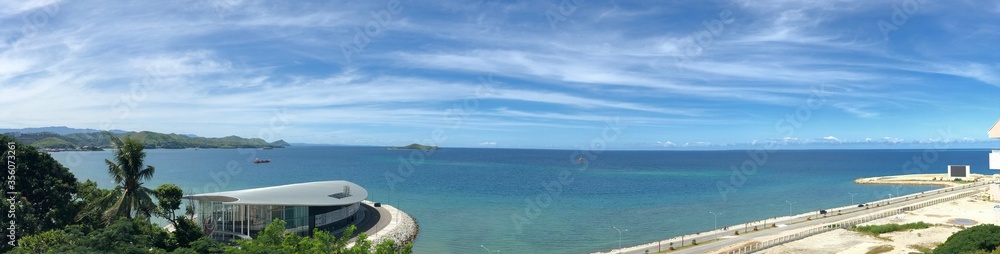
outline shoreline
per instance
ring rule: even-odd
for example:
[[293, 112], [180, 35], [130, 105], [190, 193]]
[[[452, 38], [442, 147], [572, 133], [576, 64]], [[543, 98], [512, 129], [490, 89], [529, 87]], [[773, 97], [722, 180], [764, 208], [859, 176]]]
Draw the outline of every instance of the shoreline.
[[[380, 208], [384, 208], [389, 215], [389, 220], [385, 227], [374, 231], [368, 235], [368, 240], [372, 242], [373, 252], [376, 245], [384, 240], [389, 239], [393, 240], [396, 247], [402, 249], [408, 243], [413, 244], [419, 233], [419, 225], [414, 218], [401, 210], [386, 204], [380, 204]], [[363, 203], [370, 206], [374, 206], [374, 202], [364, 199]], [[356, 238], [352, 238], [351, 242], [346, 247], [351, 248], [355, 243]]]
[[935, 248], [940, 244], [946, 242], [949, 237], [959, 231], [968, 227], [987, 224], [1000, 225], [1000, 215], [992, 211], [1000, 202], [983, 200], [985, 193], [974, 191], [955, 199], [901, 212], [897, 214], [856, 224], [858, 226], [864, 226], [914, 223], [919, 222], [926, 223], [930, 227], [882, 233], [876, 236], [843, 228], [836, 229], [804, 237], [765, 249], [760, 249], [760, 253], [782, 254], [789, 253], [866, 253], [877, 248], [894, 250], [888, 253], [918, 253]]
[[926, 185], [939, 186], [943, 188], [958, 186], [966, 184], [978, 182], [985, 179], [991, 179], [996, 180], [998, 175], [989, 176], [981, 174], [970, 174], [968, 177], [958, 178], [963, 180], [958, 181], [944, 173], [937, 174], [916, 174], [859, 178], [854, 180], [855, 184], [893, 185]]
[[[830, 217], [843, 216], [848, 219], [855, 211], [849, 211], [842, 215], [837, 212], [857, 208], [856, 204], [824, 209], [832, 213], [827, 215], [819, 215], [816, 210], [789, 216], [783, 216], [733, 225], [714, 230], [683, 235], [648, 243], [593, 253], [641, 252], [646, 249], [651, 253], [674, 253], [682, 250], [668, 250], [669, 243], [680, 243], [684, 245], [673, 245], [673, 247], [682, 247], [689, 248], [691, 239], [708, 235], [737, 231], [743, 234], [757, 232], [753, 230], [740, 230], [746, 228], [752, 229], [756, 226], [763, 226], [763, 230], [771, 230], [810, 220], [814, 218], [818, 219]], [[970, 174], [969, 178], [976, 179], [972, 181], [933, 181], [929, 178], [946, 177], [946, 174], [915, 174], [913, 175], [903, 175], [860, 178], [853, 181], [857, 184], [895, 185], [929, 185], [941, 187], [930, 191], [876, 200], [866, 203], [873, 204], [872, 208], [878, 207], [882, 204], [895, 203], [921, 197], [932, 191], [940, 192], [947, 188], [956, 187], [971, 184], [977, 184], [987, 182], [997, 182], [1000, 178], [1000, 174], [989, 176], [978, 174]], [[740, 236], [740, 235], [729, 234], [709, 240], [713, 242]], [[727, 252], [735, 246], [723, 246], [714, 249], [709, 252]], [[760, 237], [752, 237], [739, 243], [740, 246], [752, 243]], [[778, 227], [768, 227], [773, 224]], [[799, 241], [793, 240], [788, 243]]]

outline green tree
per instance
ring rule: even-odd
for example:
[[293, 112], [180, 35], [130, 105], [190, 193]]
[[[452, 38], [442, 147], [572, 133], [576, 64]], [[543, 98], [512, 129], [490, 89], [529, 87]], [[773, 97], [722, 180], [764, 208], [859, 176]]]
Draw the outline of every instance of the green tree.
[[47, 231], [39, 234], [26, 236], [19, 241], [19, 247], [8, 253], [50, 253], [59, 252], [62, 247], [76, 245], [78, 241], [75, 240], [76, 236], [72, 235], [61, 229]]
[[175, 211], [180, 208], [181, 200], [184, 191], [176, 185], [172, 184], [163, 184], [155, 189], [155, 195], [158, 201], [158, 210], [165, 219], [169, 220], [174, 224], [176, 224], [176, 220]]
[[[326, 253], [349, 254], [371, 254], [372, 241], [368, 240], [365, 233], [360, 233], [355, 241], [355, 245], [350, 248], [345, 247], [356, 229], [353, 225], [344, 231], [341, 237], [334, 236], [325, 231], [314, 229], [312, 237], [302, 237], [295, 234], [284, 234], [286, 222], [275, 218], [256, 238], [236, 241], [236, 246], [225, 247], [226, 253]], [[399, 253], [408, 254], [412, 253], [412, 246], [408, 244], [401, 250], [396, 248], [393, 241], [386, 240], [376, 246], [374, 253], [385, 254], [392, 254]]]
[[[156, 209], [151, 197], [155, 191], [143, 186], [144, 181], [150, 181], [156, 169], [152, 166], [144, 166], [145, 153], [143, 150], [144, 146], [141, 141], [128, 137], [123, 140], [110, 133], [106, 132], [115, 148], [114, 155], [115, 162], [104, 160], [108, 166], [108, 172], [118, 186], [108, 195], [102, 198], [88, 209], [104, 209], [103, 218], [107, 221], [111, 221], [118, 217], [132, 218], [136, 216], [146, 218]], [[111, 202], [110, 207], [97, 207], [97, 205], [103, 205]]]
[[182, 217], [174, 223], [175, 227], [173, 234], [173, 236], [177, 243], [178, 247], [191, 247], [190, 242], [191, 243], [200, 239], [205, 236], [204, 235], [201, 229], [196, 222], [188, 218]]
[[[80, 212], [76, 216], [76, 221], [78, 225], [84, 226], [91, 230], [106, 224], [102, 214], [104, 207], [111, 207], [113, 199], [105, 198], [111, 195], [112, 190], [98, 188], [97, 183], [89, 179], [84, 182], [77, 182], [76, 196], [74, 194], [74, 204]], [[95, 207], [94, 209], [89, 207]]]
[[973, 253], [979, 251], [985, 251], [987, 252], [997, 250], [1000, 245], [1000, 226], [989, 224], [985, 224], [976, 226], [957, 232], [951, 236], [942, 244], [935, 248], [934, 253]]
[[89, 247], [97, 251], [105, 253], [119, 252], [134, 253], [148, 252], [150, 248], [163, 249], [170, 249], [168, 245], [169, 234], [165, 230], [143, 218], [130, 219], [126, 218], [120, 218], [107, 227], [88, 234], [89, 239], [86, 243]]
[[69, 226], [64, 229], [48, 231], [43, 233], [25, 237], [21, 242], [21, 246], [13, 249], [10, 253], [162, 253], [175, 249], [169, 242], [170, 236], [165, 230], [143, 218], [129, 219], [122, 217], [108, 226], [90, 231], [83, 227], [76, 225]]
[[203, 237], [199, 239], [190, 243], [190, 249], [198, 253], [226, 253], [222, 245], [215, 241], [207, 237]]
[[[15, 141], [11, 137], [0, 135], [0, 161], [6, 170], [0, 170], [0, 181], [4, 181], [4, 192], [16, 192], [15, 196], [14, 213], [4, 212], [1, 228], [8, 229], [12, 220], [16, 228], [15, 232], [18, 237], [22, 237], [64, 227], [73, 222], [73, 218], [78, 211], [78, 207], [73, 205], [73, 197], [76, 193], [76, 178], [68, 169], [53, 159], [48, 153], [40, 152], [34, 148]], [[7, 198], [0, 198], [0, 206], [5, 211], [12, 206]], [[0, 252], [10, 251], [10, 246], [5, 242], [0, 248]]]

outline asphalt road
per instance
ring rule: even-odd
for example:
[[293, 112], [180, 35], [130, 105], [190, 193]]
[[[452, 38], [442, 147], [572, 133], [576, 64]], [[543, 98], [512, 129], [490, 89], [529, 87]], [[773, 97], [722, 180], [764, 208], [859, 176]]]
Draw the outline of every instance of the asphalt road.
[[[376, 234], [376, 232], [386, 227], [392, 219], [391, 214], [385, 209], [381, 207], [373, 207], [363, 203], [360, 208], [366, 213], [364, 219], [356, 225], [357, 228], [354, 235], [355, 237], [362, 232], [365, 232], [369, 237], [369, 239]], [[351, 240], [355, 240], [353, 237]]]

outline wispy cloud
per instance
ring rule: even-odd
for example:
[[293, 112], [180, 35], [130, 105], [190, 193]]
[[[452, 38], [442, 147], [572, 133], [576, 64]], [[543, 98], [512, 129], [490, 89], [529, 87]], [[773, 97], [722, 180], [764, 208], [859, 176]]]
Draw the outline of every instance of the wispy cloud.
[[[448, 128], [455, 133], [455, 146], [536, 146], [558, 144], [569, 146], [613, 116], [633, 126], [624, 141], [663, 147], [714, 147], [757, 139], [772, 142], [891, 142], [895, 140], [865, 138], [898, 134], [902, 140], [924, 140], [925, 118], [939, 118], [972, 139], [980, 127], [955, 118], [995, 118], [1000, 71], [992, 45], [1000, 37], [995, 4], [965, 2], [952, 8], [929, 2], [886, 42], [875, 24], [892, 16], [892, 3], [865, 1], [810, 1], [798, 0], [637, 3], [597, 2], [582, 7], [553, 29], [544, 15], [551, 2], [403, 3], [402, 9], [381, 22], [371, 15], [386, 10], [384, 3], [347, 1], [292, 3], [253, 1], [175, 1], [156, 3], [105, 4], [95, 9], [90, 2], [36, 0], [0, 3], [0, 32], [0, 102], [4, 128], [56, 125], [97, 128], [107, 119], [120, 128], [192, 133], [204, 136], [253, 133], [275, 111], [286, 110], [295, 120], [286, 140], [358, 144], [411, 140], [436, 128]], [[830, 100], [811, 113], [812, 137], [775, 138], [774, 123], [809, 102], [819, 86]], [[845, 122], [864, 119], [868, 133], [845, 132], [829, 122]], [[364, 51], [346, 60], [340, 45], [364, 42]], [[705, 26], [728, 12], [733, 19], [716, 32]], [[24, 30], [25, 17], [38, 13], [46, 14], [44, 22], [28, 20], [31, 29]], [[372, 21], [383, 28], [374, 36], [365, 33]], [[491, 138], [498, 133], [512, 136], [506, 139]], [[445, 117], [460, 111], [460, 117]]]

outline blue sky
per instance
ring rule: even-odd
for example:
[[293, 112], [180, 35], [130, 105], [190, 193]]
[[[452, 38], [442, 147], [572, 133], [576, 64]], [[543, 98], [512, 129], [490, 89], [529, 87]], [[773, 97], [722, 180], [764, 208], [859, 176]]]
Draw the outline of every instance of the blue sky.
[[398, 145], [416, 142], [458, 147], [575, 148], [600, 140], [613, 149], [721, 149], [772, 143], [808, 147], [926, 146], [943, 142], [957, 147], [983, 145], [988, 129], [1000, 116], [1000, 3], [994, 1], [799, 1], [795, 0], [713, 1], [360, 1], [60, 1], [0, 1], [0, 128], [55, 126], [104, 129], [146, 130], [214, 137], [231, 135], [297, 142], [360, 145]]

